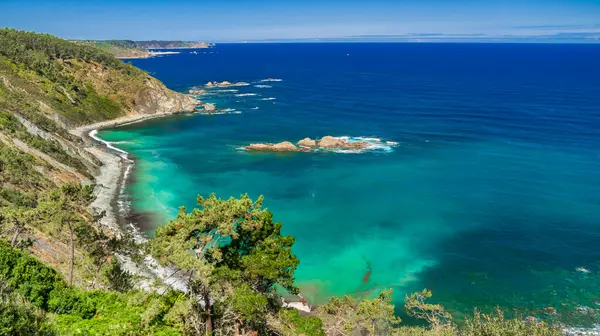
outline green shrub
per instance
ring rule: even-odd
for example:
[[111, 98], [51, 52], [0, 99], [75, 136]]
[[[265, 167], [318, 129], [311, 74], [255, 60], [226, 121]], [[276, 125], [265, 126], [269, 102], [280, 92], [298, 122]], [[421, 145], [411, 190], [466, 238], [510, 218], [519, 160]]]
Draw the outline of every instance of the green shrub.
[[0, 301], [0, 335], [4, 336], [23, 335], [51, 336], [55, 334], [45, 317], [44, 313], [27, 304], [15, 302], [5, 301]]
[[0, 276], [10, 286], [15, 289], [18, 293], [29, 301], [35, 306], [44, 309], [48, 309], [48, 302], [50, 294], [55, 288], [66, 285], [57, 272], [30, 256], [26, 255], [22, 252], [12, 249], [6, 242], [0, 242]]
[[86, 293], [74, 288], [64, 287], [56, 288], [50, 293], [50, 295], [48, 302], [48, 311], [59, 314], [68, 314], [77, 316], [83, 319], [87, 319], [91, 318], [95, 315], [96, 311], [95, 305], [93, 301]]
[[279, 318], [284, 322], [289, 325], [294, 326], [296, 332], [300, 333], [306, 336], [325, 336], [325, 332], [323, 330], [323, 324], [320, 318], [314, 316], [310, 317], [304, 317], [300, 316], [298, 311], [294, 309], [282, 309], [279, 313]]

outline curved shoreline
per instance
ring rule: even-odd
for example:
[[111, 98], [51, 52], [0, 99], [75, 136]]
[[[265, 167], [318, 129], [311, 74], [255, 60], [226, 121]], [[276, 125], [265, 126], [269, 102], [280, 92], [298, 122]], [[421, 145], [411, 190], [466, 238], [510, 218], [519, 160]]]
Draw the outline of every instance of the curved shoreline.
[[[106, 212], [105, 216], [101, 219], [100, 223], [108, 228], [116, 235], [122, 235], [125, 230], [130, 230], [134, 235], [135, 243], [143, 243], [148, 239], [139, 229], [136, 223], [128, 223], [127, 218], [130, 213], [121, 213], [118, 203], [120, 197], [124, 191], [126, 184], [135, 162], [129, 158], [129, 153], [112, 145], [112, 143], [97, 136], [98, 130], [107, 128], [116, 127], [147, 120], [175, 115], [180, 113], [161, 113], [150, 115], [139, 115], [129, 116], [83, 126], [70, 130], [70, 133], [82, 138], [87, 145], [86, 150], [99, 159], [102, 163], [99, 172], [95, 177], [97, 184], [95, 190], [96, 197], [91, 206], [95, 213]], [[140, 287], [146, 290], [153, 291], [157, 290], [154, 280], [159, 280], [164, 284], [182, 292], [187, 293], [187, 280], [188, 275], [173, 268], [161, 266], [151, 255], [145, 255], [144, 260], [140, 263], [133, 262], [130, 257], [118, 254], [117, 257], [128, 272], [143, 278], [140, 282]], [[284, 306], [309, 313], [312, 307], [301, 301], [286, 301], [282, 298]]]
[[[143, 243], [148, 239], [137, 227], [134, 223], [127, 223], [127, 213], [121, 213], [118, 203], [120, 195], [123, 193], [134, 162], [128, 158], [129, 153], [114, 146], [108, 141], [99, 138], [96, 134], [101, 129], [120, 126], [131, 123], [179, 114], [180, 113], [158, 113], [150, 115], [133, 115], [83, 126], [69, 130], [70, 133], [81, 138], [86, 145], [85, 149], [103, 163], [95, 177], [96, 186], [94, 192], [95, 198], [91, 205], [92, 211], [98, 214], [104, 212], [105, 216], [100, 220], [100, 224], [104, 226], [117, 236], [122, 236], [127, 229], [133, 234], [136, 243]], [[136, 263], [128, 255], [116, 254], [126, 271], [142, 278], [139, 282], [140, 288], [150, 291], [155, 291], [164, 289], [156, 286], [156, 279], [164, 284], [182, 292], [188, 292], [184, 274], [177, 274], [178, 270], [162, 266], [148, 254], [141, 263]]]

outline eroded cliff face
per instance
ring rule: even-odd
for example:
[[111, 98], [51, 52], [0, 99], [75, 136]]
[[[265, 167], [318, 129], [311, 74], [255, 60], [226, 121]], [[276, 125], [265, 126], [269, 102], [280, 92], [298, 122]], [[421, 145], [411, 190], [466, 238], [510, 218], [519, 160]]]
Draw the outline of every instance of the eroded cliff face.
[[166, 113], [191, 112], [195, 110], [197, 103], [196, 99], [190, 96], [169, 90], [159, 81], [152, 77], [148, 76], [144, 81], [146, 88], [141, 91], [135, 99], [131, 108], [131, 112], [142, 114]]
[[123, 76], [120, 72], [97, 63], [68, 60], [63, 62], [75, 77], [91, 84], [96, 92], [118, 103], [124, 112], [121, 116], [135, 114], [144, 114], [190, 112], [195, 110], [197, 103], [196, 99], [188, 95], [176, 92], [166, 88], [164, 84], [155, 78], [142, 72], [129, 76]]

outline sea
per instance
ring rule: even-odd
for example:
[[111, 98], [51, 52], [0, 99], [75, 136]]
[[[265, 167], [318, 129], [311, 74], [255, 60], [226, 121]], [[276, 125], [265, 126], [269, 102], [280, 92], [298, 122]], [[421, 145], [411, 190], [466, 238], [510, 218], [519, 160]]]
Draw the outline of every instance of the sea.
[[[211, 81], [244, 82], [239, 86], [210, 89], [197, 99], [215, 104], [219, 113], [214, 115], [188, 114], [152, 120], [100, 131], [98, 135], [126, 152], [136, 162], [123, 196], [140, 229], [151, 237], [155, 229], [176, 216], [179, 207], [195, 208], [197, 196], [237, 197], [247, 193], [254, 199], [264, 194], [264, 204], [283, 225], [283, 233], [295, 236], [294, 252], [301, 261], [296, 273], [296, 283], [311, 304], [321, 304], [333, 296], [374, 297], [383, 290], [391, 287], [399, 314], [406, 294], [427, 288], [433, 292], [432, 302], [442, 304], [458, 321], [471, 315], [474, 309], [491, 312], [498, 306], [509, 314], [535, 317], [581, 327], [597, 324], [600, 302], [600, 44], [309, 43], [251, 44], [220, 44], [211, 49], [181, 50], [180, 54], [131, 61], [136, 66], [159, 78], [171, 89], [183, 92]], [[260, 153], [243, 150], [246, 144], [320, 138], [327, 135], [371, 143], [366, 150]]]

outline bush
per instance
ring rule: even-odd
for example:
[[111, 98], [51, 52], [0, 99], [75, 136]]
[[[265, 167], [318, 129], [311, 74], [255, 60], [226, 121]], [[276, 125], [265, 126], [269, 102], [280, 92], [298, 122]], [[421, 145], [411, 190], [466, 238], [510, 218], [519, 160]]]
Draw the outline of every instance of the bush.
[[300, 316], [298, 311], [294, 309], [282, 309], [279, 313], [279, 318], [285, 323], [294, 327], [296, 332], [303, 335], [308, 336], [325, 336], [325, 332], [323, 330], [323, 324], [321, 320], [317, 317], [304, 317]]
[[92, 299], [90, 299], [87, 293], [81, 291], [73, 288], [62, 287], [60, 288], [56, 288], [50, 293], [50, 297], [48, 303], [48, 311], [59, 314], [68, 314], [77, 316], [83, 319], [90, 319], [95, 315], [96, 311], [95, 304]]
[[44, 313], [26, 304], [15, 302], [10, 302], [0, 301], [0, 335], [31, 335], [50, 336], [55, 334], [46, 319]]
[[18, 293], [29, 301], [35, 306], [44, 309], [48, 309], [48, 302], [50, 294], [55, 288], [67, 285], [61, 278], [57, 272], [30, 256], [26, 255], [22, 252], [13, 249], [5, 242], [0, 242], [0, 277], [10, 286], [15, 289]]

